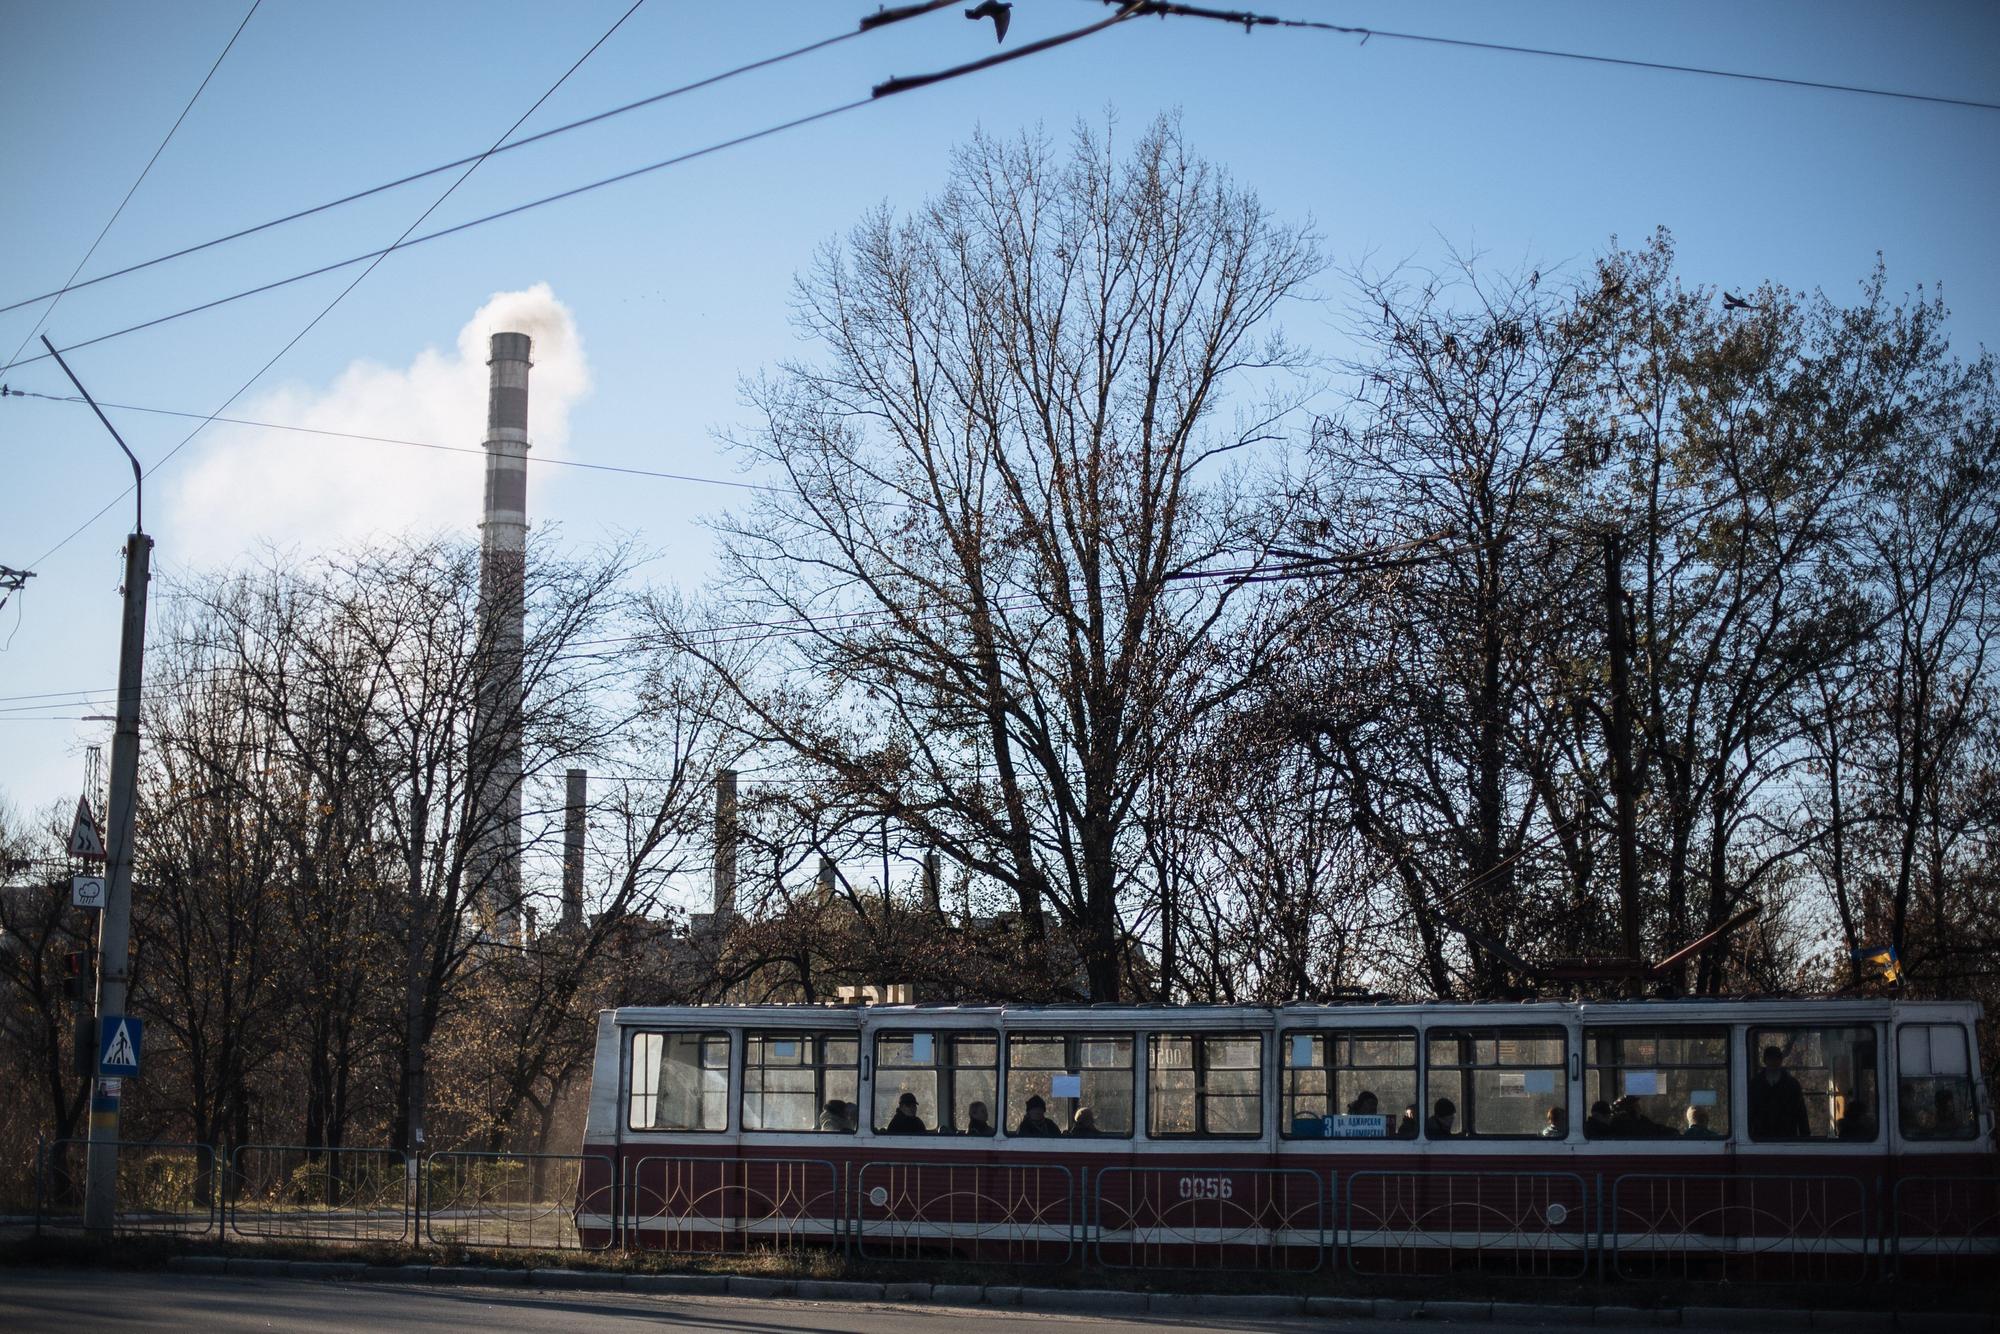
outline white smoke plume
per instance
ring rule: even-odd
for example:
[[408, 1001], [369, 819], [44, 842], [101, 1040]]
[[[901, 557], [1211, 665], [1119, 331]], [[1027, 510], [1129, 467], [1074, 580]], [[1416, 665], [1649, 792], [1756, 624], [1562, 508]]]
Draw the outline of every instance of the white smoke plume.
[[[266, 541], [307, 553], [392, 533], [458, 530], [475, 540], [483, 489], [484, 456], [218, 423], [205, 433], [203, 451], [172, 493], [170, 542], [176, 565], [211, 566], [233, 563]], [[356, 360], [325, 389], [280, 389], [239, 404], [226, 415], [291, 426], [473, 448], [481, 445], [486, 419], [488, 338], [497, 331], [525, 332], [533, 338], [529, 428], [533, 459], [564, 456], [570, 408], [590, 390], [589, 369], [571, 312], [543, 284], [493, 295], [460, 330], [451, 353], [427, 347], [404, 369]], [[547, 487], [548, 471], [530, 466], [529, 502], [531, 523]]]

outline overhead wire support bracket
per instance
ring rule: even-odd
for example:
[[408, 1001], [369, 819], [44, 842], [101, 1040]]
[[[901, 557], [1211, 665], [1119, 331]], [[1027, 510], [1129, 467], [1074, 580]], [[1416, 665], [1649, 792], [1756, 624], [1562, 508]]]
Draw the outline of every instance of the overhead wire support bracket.
[[40, 340], [94, 412], [129, 460], [134, 474], [135, 502], [135, 533], [143, 533], [143, 479], [141, 465], [101, 408], [78, 378], [46, 335], [42, 335]]
[[[892, 78], [871, 89], [871, 98], [879, 99], [980, 71], [1050, 49], [1100, 32], [1140, 13], [1145, 8], [1143, 0], [1123, 0], [1122, 8], [1108, 19], [1024, 45], [1011, 51], [928, 74]], [[910, 6], [913, 11], [924, 12], [939, 5]], [[895, 17], [910, 17], [912, 14], [899, 14]]]

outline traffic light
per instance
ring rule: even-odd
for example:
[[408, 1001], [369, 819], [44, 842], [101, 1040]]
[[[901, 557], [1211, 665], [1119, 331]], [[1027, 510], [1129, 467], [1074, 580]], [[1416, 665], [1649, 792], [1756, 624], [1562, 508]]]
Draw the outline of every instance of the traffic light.
[[95, 950], [82, 950], [66, 953], [64, 961], [64, 995], [73, 1002], [87, 1001], [94, 996]]

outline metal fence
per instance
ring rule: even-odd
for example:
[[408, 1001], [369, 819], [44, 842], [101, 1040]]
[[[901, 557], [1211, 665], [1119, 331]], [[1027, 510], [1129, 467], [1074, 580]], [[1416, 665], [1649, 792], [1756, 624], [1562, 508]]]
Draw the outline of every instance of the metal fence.
[[70, 1229], [87, 1226], [86, 1165], [91, 1152], [116, 1156], [114, 1206], [109, 1226], [116, 1233], [199, 1237], [217, 1231], [219, 1187], [215, 1152], [205, 1145], [154, 1141], [103, 1141], [94, 1146], [83, 1138], [46, 1141], [38, 1147], [36, 1224], [38, 1228]]
[[1344, 1213], [1340, 1239], [1351, 1271], [1363, 1275], [1444, 1273], [1470, 1270], [1545, 1277], [1582, 1277], [1588, 1270], [1592, 1253], [1591, 1188], [1582, 1175], [1570, 1172], [1364, 1171], [1350, 1174], [1342, 1194]]
[[[1951, 1280], [2000, 1258], [2000, 1173], [1901, 1176], [1885, 1194], [1855, 1175], [1462, 1171], [1318, 1171], [1301, 1167], [1115, 1166], [1081, 1174], [1058, 1162], [872, 1161], [846, 1168], [828, 1159], [649, 1155], [621, 1162], [609, 1155], [445, 1151], [412, 1163], [394, 1149], [241, 1145], [227, 1155], [191, 1142], [123, 1141], [97, 1146], [116, 1159], [115, 1233], [358, 1244], [418, 1241], [477, 1249], [601, 1250], [615, 1246], [717, 1254], [832, 1246], [871, 1260], [940, 1259], [1057, 1266], [1091, 1256], [1104, 1267], [1310, 1272], [1343, 1250], [1348, 1270], [1363, 1277], [1472, 1271], [1549, 1278], [1583, 1277], [1593, 1260], [1623, 1279], [1857, 1282], [1869, 1276]], [[87, 1227], [87, 1140], [43, 1141], [36, 1156], [36, 1226], [61, 1230]]]
[[404, 1242], [411, 1234], [408, 1163], [402, 1152], [386, 1149], [261, 1145], [240, 1145], [230, 1154], [226, 1179], [226, 1219], [229, 1230], [242, 1237], [340, 1242]]
[[874, 1161], [863, 1164], [852, 1177], [853, 1235], [857, 1253], [868, 1259], [901, 1260], [953, 1257], [965, 1260], [1025, 1264], [1063, 1264], [1077, 1255], [1080, 1212], [1076, 1179], [1069, 1166], [1053, 1163], [998, 1164]]
[[419, 1201], [426, 1241], [479, 1249], [598, 1250], [609, 1248], [618, 1237], [614, 1211], [617, 1198], [615, 1164], [609, 1156], [454, 1151], [432, 1153], [423, 1160]]
[[1641, 1279], [1722, 1279], [1831, 1283], [1860, 1281], [1867, 1273], [1874, 1246], [1866, 1182], [1854, 1176], [1813, 1174], [1624, 1174], [1613, 1180], [1605, 1244], [1621, 1277]]
[[1888, 1221], [1891, 1244], [1891, 1271], [1898, 1278], [1946, 1279], [1961, 1276], [1968, 1263], [1991, 1262], [2000, 1257], [2000, 1176], [1919, 1176], [1899, 1177], [1892, 1190]]
[[1110, 1268], [1168, 1267], [1197, 1269], [1310, 1271], [1320, 1268], [1326, 1251], [1329, 1214], [1325, 1178], [1310, 1169], [1190, 1166], [1109, 1167], [1096, 1172], [1091, 1218], [1098, 1261]]
[[628, 1246], [681, 1252], [742, 1253], [754, 1250], [794, 1249], [812, 1241], [829, 1242], [845, 1237], [843, 1175], [831, 1161], [808, 1159], [743, 1159], [685, 1156], [645, 1156], [630, 1165], [624, 1186], [623, 1239]]

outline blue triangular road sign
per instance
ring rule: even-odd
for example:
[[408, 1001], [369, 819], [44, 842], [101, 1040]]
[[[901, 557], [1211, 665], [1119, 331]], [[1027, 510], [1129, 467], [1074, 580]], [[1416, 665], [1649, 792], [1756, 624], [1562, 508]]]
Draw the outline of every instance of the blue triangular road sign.
[[139, 1072], [143, 1032], [142, 1020], [124, 1016], [103, 1016], [100, 1020], [100, 1055], [97, 1072], [102, 1076], [121, 1077], [136, 1076]]

